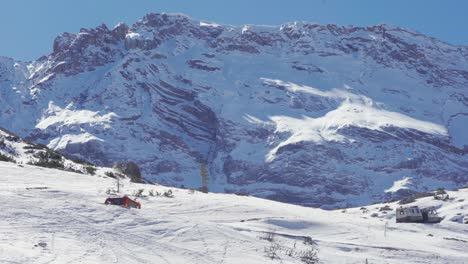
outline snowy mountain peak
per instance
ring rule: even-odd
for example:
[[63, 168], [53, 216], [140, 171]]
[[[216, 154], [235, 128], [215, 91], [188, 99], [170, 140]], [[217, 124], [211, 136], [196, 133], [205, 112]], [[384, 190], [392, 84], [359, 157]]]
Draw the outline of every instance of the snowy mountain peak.
[[326, 25], [303, 22], [286, 23], [278, 26], [233, 26], [195, 20], [181, 14], [149, 14], [133, 25], [119, 24], [112, 28], [103, 25], [75, 33], [63, 33], [55, 39], [52, 53], [28, 64], [0, 58], [0, 125], [30, 140], [45, 144], [58, 151], [108, 166], [117, 161], [136, 160], [148, 179], [170, 185], [197, 188], [206, 183], [211, 191], [243, 193], [310, 206], [337, 207], [395, 198], [398, 194], [385, 191], [410, 176], [414, 183], [408, 193], [441, 187], [452, 188], [467, 184], [468, 122], [468, 47], [450, 45], [410, 30], [388, 25], [365, 27]]

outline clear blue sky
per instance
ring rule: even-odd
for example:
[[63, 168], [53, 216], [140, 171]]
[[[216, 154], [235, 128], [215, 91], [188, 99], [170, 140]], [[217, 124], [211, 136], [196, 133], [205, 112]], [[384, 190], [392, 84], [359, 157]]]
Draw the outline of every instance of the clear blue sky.
[[468, 45], [468, 0], [463, 0], [9, 0], [0, 2], [0, 56], [7, 56], [22, 60], [32, 60], [49, 53], [52, 48], [53, 38], [63, 32], [76, 32], [83, 27], [94, 27], [102, 23], [112, 27], [120, 21], [132, 24], [145, 14], [151, 12], [177, 12], [184, 13], [194, 18], [228, 24], [279, 24], [292, 21], [301, 20], [325, 24], [332, 23], [343, 25], [359, 25], [364, 26], [385, 23], [411, 28], [427, 35], [438, 38], [453, 44]]

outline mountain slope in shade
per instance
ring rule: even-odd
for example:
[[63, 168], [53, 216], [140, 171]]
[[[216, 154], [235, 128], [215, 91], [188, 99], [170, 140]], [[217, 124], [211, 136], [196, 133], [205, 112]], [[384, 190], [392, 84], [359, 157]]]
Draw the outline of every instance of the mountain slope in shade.
[[[406, 29], [387, 25], [364, 27], [321, 25], [298, 22], [275, 26], [232, 26], [196, 21], [183, 15], [149, 14], [132, 26], [120, 24], [111, 29], [104, 25], [91, 29], [83, 29], [78, 33], [64, 33], [55, 39], [53, 53], [26, 64], [5, 58], [0, 58], [0, 124], [28, 139], [45, 144], [56, 150], [108, 166], [116, 161], [133, 160], [140, 164], [147, 179], [171, 185], [197, 188], [201, 185], [200, 164], [207, 164], [209, 172], [209, 189], [214, 191], [248, 193], [261, 197], [311, 206], [334, 207], [363, 204], [438, 187], [454, 188], [468, 183], [468, 140], [466, 136], [468, 112], [468, 47], [451, 45]], [[394, 191], [394, 183], [409, 178], [412, 187]]]

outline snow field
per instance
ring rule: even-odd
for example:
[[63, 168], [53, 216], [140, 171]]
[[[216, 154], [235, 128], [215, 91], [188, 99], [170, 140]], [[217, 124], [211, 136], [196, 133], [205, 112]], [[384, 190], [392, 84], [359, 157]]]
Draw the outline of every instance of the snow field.
[[[297, 252], [308, 248], [303, 242], [307, 236], [312, 238], [322, 263], [365, 263], [366, 259], [371, 263], [465, 263], [468, 258], [468, 229], [465, 225], [447, 220], [435, 225], [409, 224], [395, 224], [392, 210], [385, 216], [369, 217], [380, 205], [369, 206], [369, 213], [362, 213], [358, 207], [342, 212], [300, 207], [256, 198], [224, 194], [205, 194], [182, 189], [173, 189], [174, 198], [146, 196], [138, 199], [142, 206], [141, 210], [123, 208], [118, 206], [104, 205], [107, 189], [115, 187], [115, 179], [84, 175], [26, 165], [19, 167], [15, 164], [0, 162], [0, 199], [3, 205], [0, 215], [0, 263], [240, 263], [302, 263], [299, 258], [286, 256], [286, 250], [295, 247]], [[427, 204], [436, 203], [442, 216], [450, 216], [468, 209], [468, 189], [463, 189], [457, 192], [449, 192], [455, 198], [449, 202], [436, 201], [429, 197], [417, 202]], [[161, 193], [170, 188], [157, 185], [146, 185], [124, 182], [123, 193], [131, 194], [140, 189], [144, 189], [144, 194], [151, 190]], [[265, 256], [265, 249], [273, 244], [263, 238], [270, 232], [275, 233], [274, 242], [282, 246], [278, 254], [281, 259], [272, 260]]]

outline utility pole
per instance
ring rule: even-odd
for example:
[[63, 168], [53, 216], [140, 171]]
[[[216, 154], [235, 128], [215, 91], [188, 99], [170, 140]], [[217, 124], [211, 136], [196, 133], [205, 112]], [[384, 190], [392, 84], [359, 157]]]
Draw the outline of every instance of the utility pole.
[[117, 193], [120, 193], [120, 180], [118, 176], [117, 177]]
[[386, 237], [386, 236], [387, 229], [388, 221], [385, 222], [384, 231], [384, 237]]
[[207, 168], [206, 163], [201, 163], [200, 166], [200, 173], [202, 185], [201, 190], [203, 192], [208, 192], [208, 178], [209, 176]]

